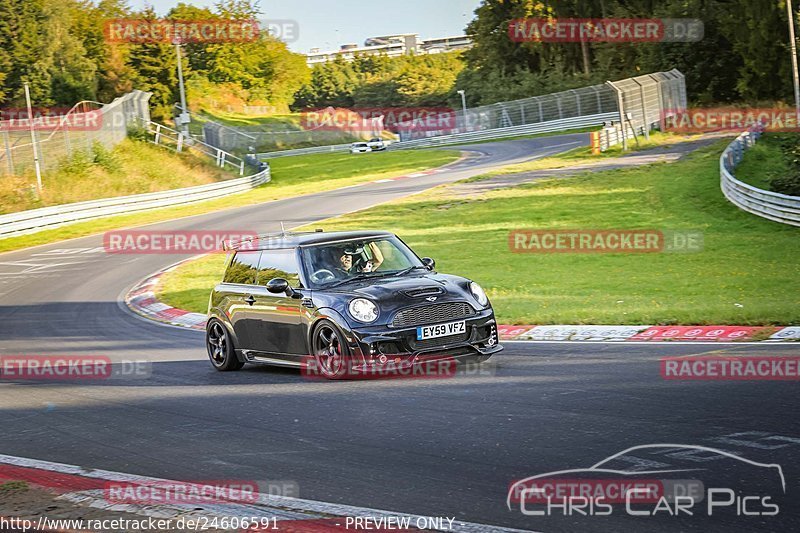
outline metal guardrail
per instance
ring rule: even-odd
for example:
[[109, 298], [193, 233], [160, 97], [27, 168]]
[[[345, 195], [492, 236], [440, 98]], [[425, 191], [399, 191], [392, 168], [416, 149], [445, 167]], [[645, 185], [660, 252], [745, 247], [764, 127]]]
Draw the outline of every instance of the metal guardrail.
[[266, 159], [298, 155], [339, 152], [349, 151], [351, 144], [343, 144], [309, 147], [305, 148], [285, 150], [255, 154], [255, 157], [259, 159]]
[[407, 141], [396, 142], [389, 145], [389, 149], [402, 149], [439, 146], [504, 138], [518, 136], [557, 132], [572, 129], [599, 126], [604, 122], [611, 121], [619, 117], [617, 111], [599, 114], [567, 118], [558, 120], [505, 128], [501, 128], [472, 132], [438, 136]]
[[786, 195], [770, 191], [766, 191], [745, 183], [735, 178], [733, 171], [743, 158], [745, 151], [754, 145], [761, 133], [757, 131], [749, 131], [741, 134], [730, 144], [726, 148], [720, 156], [720, 176], [721, 190], [727, 199], [742, 210], [773, 221], [800, 227], [800, 197]]
[[157, 208], [187, 204], [212, 199], [246, 191], [270, 181], [271, 177], [269, 168], [250, 176], [204, 185], [159, 192], [141, 194], [61, 205], [19, 212], [0, 216], [0, 238], [33, 233], [71, 223], [121, 214], [127, 214]]

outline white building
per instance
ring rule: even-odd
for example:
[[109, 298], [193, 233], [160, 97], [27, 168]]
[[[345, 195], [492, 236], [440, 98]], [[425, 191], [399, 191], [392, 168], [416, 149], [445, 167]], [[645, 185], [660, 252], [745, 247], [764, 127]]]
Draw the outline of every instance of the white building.
[[334, 60], [339, 56], [350, 62], [358, 55], [384, 55], [391, 57], [414, 54], [422, 55], [469, 48], [472, 44], [471, 38], [467, 36], [456, 36], [421, 40], [418, 34], [399, 34], [395, 35], [373, 37], [366, 39], [363, 47], [356, 44], [343, 44], [338, 50], [322, 51], [318, 48], [311, 49], [306, 56], [308, 66]]

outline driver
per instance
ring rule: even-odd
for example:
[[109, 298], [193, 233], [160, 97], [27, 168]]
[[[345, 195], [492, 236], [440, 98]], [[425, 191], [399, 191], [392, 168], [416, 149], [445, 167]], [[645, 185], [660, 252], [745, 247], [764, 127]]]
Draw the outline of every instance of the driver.
[[371, 258], [366, 254], [363, 246], [356, 246], [350, 245], [342, 248], [338, 256], [339, 265], [337, 266], [337, 270], [350, 275], [358, 273], [375, 272], [385, 259], [376, 243], [372, 242], [367, 245], [371, 253]]

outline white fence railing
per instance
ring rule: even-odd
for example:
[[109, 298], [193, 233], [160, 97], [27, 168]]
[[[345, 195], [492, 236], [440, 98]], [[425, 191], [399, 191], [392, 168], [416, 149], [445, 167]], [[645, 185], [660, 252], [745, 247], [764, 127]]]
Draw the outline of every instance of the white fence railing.
[[619, 116], [617, 112], [567, 118], [545, 122], [505, 128], [497, 128], [481, 131], [439, 136], [392, 143], [388, 148], [393, 149], [404, 149], [411, 148], [432, 147], [481, 141], [518, 136], [557, 132], [572, 129], [600, 126], [605, 122], [613, 120]]
[[164, 146], [178, 152], [187, 151], [194, 152], [214, 159], [216, 165], [222, 168], [228, 165], [237, 170], [240, 176], [244, 174], [245, 164], [244, 160], [228, 152], [187, 136], [180, 132], [158, 123], [143, 119], [137, 119], [137, 123], [144, 128], [149, 135], [148, 140], [157, 145]]
[[722, 192], [728, 200], [741, 209], [756, 215], [773, 221], [800, 227], [800, 197], [786, 195], [760, 189], [736, 179], [733, 173], [735, 168], [741, 161], [746, 150], [753, 146], [760, 135], [758, 131], [749, 131], [741, 134], [725, 149], [720, 157], [720, 178]]
[[247, 191], [271, 180], [269, 168], [250, 176], [204, 185], [159, 192], [141, 194], [61, 205], [19, 212], [0, 216], [0, 238], [33, 233], [67, 224], [115, 215], [132, 213], [152, 209], [198, 202]]

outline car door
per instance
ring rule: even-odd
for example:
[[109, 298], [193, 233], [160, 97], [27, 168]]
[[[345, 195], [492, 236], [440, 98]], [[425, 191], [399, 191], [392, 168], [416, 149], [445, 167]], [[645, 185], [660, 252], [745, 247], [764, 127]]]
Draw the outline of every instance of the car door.
[[301, 299], [284, 294], [269, 293], [266, 288], [267, 283], [273, 278], [285, 278], [293, 289], [300, 290], [299, 264], [296, 249], [275, 249], [263, 251], [258, 267], [257, 280], [258, 288], [254, 294], [255, 302], [251, 309], [253, 317], [253, 337], [255, 351], [292, 362], [299, 362], [306, 351], [306, 322], [303, 317], [304, 308]]
[[234, 255], [226, 271], [221, 289], [222, 294], [226, 301], [222, 307], [228, 316], [237, 340], [237, 348], [243, 350], [252, 350], [254, 341], [253, 330], [253, 316], [251, 310], [256, 301], [254, 293], [258, 288], [256, 282], [259, 260], [261, 255], [261, 251], [240, 251]]

